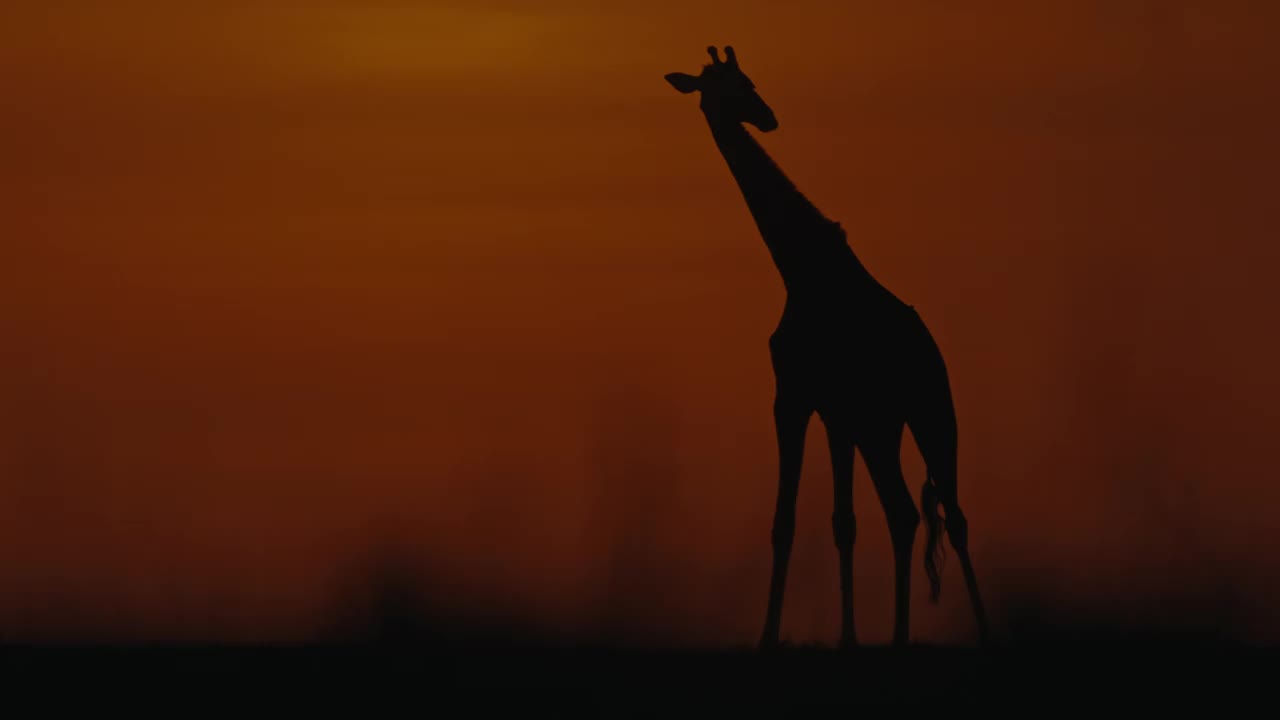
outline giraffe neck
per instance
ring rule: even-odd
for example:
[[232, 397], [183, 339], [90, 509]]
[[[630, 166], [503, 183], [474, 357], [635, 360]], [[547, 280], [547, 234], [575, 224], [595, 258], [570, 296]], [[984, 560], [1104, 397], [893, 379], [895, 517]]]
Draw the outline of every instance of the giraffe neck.
[[707, 119], [715, 142], [724, 157], [787, 289], [792, 292], [830, 283], [845, 286], [874, 281], [853, 252], [840, 226], [823, 215], [797, 188], [741, 122], [720, 121], [708, 114]]

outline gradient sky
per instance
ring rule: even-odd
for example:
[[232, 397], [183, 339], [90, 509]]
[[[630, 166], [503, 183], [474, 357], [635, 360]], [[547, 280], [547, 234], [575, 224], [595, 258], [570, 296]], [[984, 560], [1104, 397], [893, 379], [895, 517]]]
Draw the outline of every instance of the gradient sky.
[[[667, 71], [697, 72], [708, 44], [732, 44], [782, 125], [763, 145], [818, 206], [844, 225], [865, 264], [925, 316], [949, 361], [961, 422], [961, 493], [970, 519], [974, 557], [996, 618], [1024, 592], [1109, 618], [1225, 624], [1251, 638], [1274, 637], [1280, 493], [1273, 452], [1280, 415], [1275, 173], [1280, 161], [1275, 8], [1251, 1], [767, 2], [487, 2], [17, 2], [0, 9], [0, 332], [0, 637], [311, 638], [360, 605], [385, 551], [417, 568], [436, 603], [516, 615], [567, 636], [602, 632], [678, 642], [753, 643], [763, 620], [775, 478], [768, 338], [782, 306], [782, 287], [696, 106], [661, 80]], [[831, 481], [820, 435], [810, 435], [783, 635], [796, 642], [836, 639], [838, 582], [829, 522]], [[892, 564], [884, 521], [860, 459], [854, 489], [860, 530], [855, 563], [858, 634], [869, 642], [890, 637]], [[973, 633], [956, 563], [948, 563], [941, 605], [931, 608], [917, 557], [913, 629], [921, 641], [969, 640]], [[904, 464], [913, 488], [924, 471], [907, 440]]]

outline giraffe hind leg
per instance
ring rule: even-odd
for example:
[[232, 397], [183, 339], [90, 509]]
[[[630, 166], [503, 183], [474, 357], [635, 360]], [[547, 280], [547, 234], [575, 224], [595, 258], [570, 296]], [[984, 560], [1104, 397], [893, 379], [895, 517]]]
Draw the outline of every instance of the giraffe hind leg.
[[891, 428], [886, 427], [869, 436], [859, 444], [886, 517], [892, 541], [895, 571], [893, 644], [899, 647], [907, 645], [910, 638], [910, 567], [916, 533], [921, 519], [901, 471], [900, 454], [902, 425], [896, 422]]
[[[958, 445], [954, 413], [948, 402], [944, 412], [918, 417], [911, 423], [912, 431], [925, 461], [929, 477], [922, 489], [921, 502], [927, 525], [926, 530], [925, 566], [932, 586], [931, 598], [936, 600], [940, 592], [940, 569], [936, 562], [941, 550], [941, 535], [943, 530], [960, 561], [980, 640], [984, 645], [989, 637], [987, 619], [969, 549], [967, 519], [959, 503], [957, 468]], [[943, 513], [940, 519], [938, 514], [940, 507]]]
[[989, 639], [987, 620], [976, 575], [969, 552], [967, 519], [956, 501], [949, 508], [944, 505], [945, 515], [944, 521], [949, 541], [959, 559], [977, 626], [980, 644], [986, 645]]

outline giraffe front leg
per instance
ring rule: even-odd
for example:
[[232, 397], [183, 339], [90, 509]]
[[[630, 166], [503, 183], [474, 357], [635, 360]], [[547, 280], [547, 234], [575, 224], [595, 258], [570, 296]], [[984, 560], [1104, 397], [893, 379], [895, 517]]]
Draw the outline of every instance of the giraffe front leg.
[[795, 527], [795, 513], [805, 440], [810, 413], [801, 406], [780, 397], [775, 400], [774, 411], [779, 459], [779, 480], [771, 538], [773, 560], [766, 618], [759, 646], [763, 651], [778, 647], [783, 600]]
[[839, 646], [843, 649], [850, 649], [857, 646], [853, 607], [853, 551], [856, 535], [856, 521], [853, 505], [854, 446], [851, 434], [846, 427], [837, 422], [827, 421], [827, 435], [833, 475], [834, 497], [834, 507], [832, 517], [832, 530], [838, 554], [841, 601], [841, 632]]

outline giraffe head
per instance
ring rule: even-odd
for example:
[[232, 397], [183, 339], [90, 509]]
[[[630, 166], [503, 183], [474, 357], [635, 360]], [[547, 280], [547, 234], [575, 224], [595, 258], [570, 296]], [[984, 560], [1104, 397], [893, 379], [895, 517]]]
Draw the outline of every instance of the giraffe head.
[[696, 76], [678, 72], [669, 73], [663, 77], [678, 91], [687, 94], [697, 91], [701, 94], [700, 108], [710, 118], [732, 122], [747, 123], [764, 132], [771, 132], [779, 126], [772, 110], [759, 96], [752, 81], [740, 68], [734, 49], [730, 45], [724, 48], [726, 59], [722, 62], [715, 46], [710, 46], [707, 50], [713, 62], [703, 66], [701, 73]]

